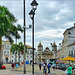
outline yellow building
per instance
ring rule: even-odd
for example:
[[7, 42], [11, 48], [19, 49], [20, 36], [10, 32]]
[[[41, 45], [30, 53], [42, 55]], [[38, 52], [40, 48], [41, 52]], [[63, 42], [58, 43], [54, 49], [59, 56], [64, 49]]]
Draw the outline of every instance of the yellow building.
[[42, 59], [43, 63], [45, 61], [50, 61], [50, 59], [53, 59], [53, 55], [51, 51], [50, 51], [48, 47], [46, 47], [44, 51], [42, 53]]
[[52, 60], [56, 60], [57, 58], [57, 46], [55, 42], [52, 44], [52, 52], [47, 46], [43, 52], [43, 44], [42, 46], [41, 41], [38, 46], [38, 61], [41, 62], [47, 61], [45, 62]]

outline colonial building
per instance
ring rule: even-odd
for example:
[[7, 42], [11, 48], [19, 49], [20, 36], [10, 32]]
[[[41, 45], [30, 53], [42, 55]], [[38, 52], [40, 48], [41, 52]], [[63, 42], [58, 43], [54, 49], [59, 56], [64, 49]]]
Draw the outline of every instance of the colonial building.
[[[12, 46], [9, 41], [2, 41], [2, 45], [4, 46], [3, 49], [3, 62], [6, 62], [4, 63], [9, 62], [15, 62], [15, 58], [16, 58], [16, 62], [19, 62], [19, 57], [17, 52], [16, 57], [14, 53], [13, 55], [10, 50], [11, 46]], [[28, 45], [27, 46], [27, 50], [26, 57], [26, 61], [29, 61], [29, 64], [32, 60], [32, 47]], [[23, 52], [21, 50], [20, 57], [20, 62], [23, 62], [24, 58], [23, 57]], [[36, 61], [35, 58], [36, 60], [35, 54], [36, 56], [36, 49], [34, 47], [34, 62], [36, 62]]]
[[3, 62], [10, 62], [11, 60], [11, 54], [10, 49], [12, 45], [11, 45], [9, 41], [2, 41], [2, 45], [4, 46], [3, 49]]
[[52, 52], [47, 46], [43, 52], [43, 44], [42, 46], [41, 41], [38, 46], [38, 62], [44, 62], [44, 61], [48, 62], [48, 61], [57, 59], [57, 44], [56, 46], [55, 41], [52, 45]]
[[68, 56], [70, 56], [74, 58], [75, 58], [75, 43], [71, 43], [73, 44], [68, 45]]
[[74, 47], [75, 39], [75, 23], [74, 26], [65, 30], [64, 34], [63, 32], [64, 38], [62, 42], [62, 58], [66, 57], [70, 54], [72, 54], [70, 50], [71, 50], [75, 49]]

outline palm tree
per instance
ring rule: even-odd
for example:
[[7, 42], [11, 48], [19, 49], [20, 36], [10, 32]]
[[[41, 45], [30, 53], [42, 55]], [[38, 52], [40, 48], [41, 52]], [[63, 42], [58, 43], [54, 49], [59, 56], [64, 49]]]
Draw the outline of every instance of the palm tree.
[[[24, 51], [24, 46], [22, 42], [19, 42], [19, 44], [13, 44], [11, 47], [11, 53], [14, 54], [15, 54], [15, 63], [16, 61], [16, 54], [18, 53], [19, 64], [20, 62], [20, 54], [25, 54], [23, 53]], [[27, 52], [27, 45], [26, 47], [25, 50], [26, 48], [25, 52]]]
[[15, 44], [14, 43], [11, 47], [11, 53], [14, 54], [15, 54], [15, 64], [16, 62], [16, 54], [17, 54], [19, 49], [19, 45]]
[[22, 42], [19, 42], [19, 47], [18, 54], [19, 58], [18, 56], [19, 60], [19, 64], [20, 62], [20, 54], [24, 54], [21, 52], [24, 50], [24, 46]]
[[[25, 53], [23, 53], [24, 51], [24, 46], [22, 42], [19, 43], [19, 48], [18, 52], [19, 56], [19, 63], [20, 61], [20, 53], [23, 54]], [[27, 45], [26, 47], [25, 50], [26, 48], [25, 52], [27, 52]]]
[[[18, 28], [12, 23], [15, 23], [17, 20], [13, 14], [9, 12], [9, 10], [5, 7], [0, 5], [0, 68], [1, 68], [3, 63], [2, 58], [2, 54], [1, 56], [2, 52], [1, 50], [2, 48], [2, 37], [4, 36], [9, 39], [10, 43], [12, 44], [13, 43], [13, 39], [12, 39], [11, 35], [15, 36], [16, 38], [20, 38], [20, 34], [19, 36], [18, 31], [19, 28], [19, 30], [22, 29], [20, 25], [18, 25]], [[17, 35], [16, 33], [17, 31]], [[14, 30], [14, 28], [15, 28], [15, 29]]]

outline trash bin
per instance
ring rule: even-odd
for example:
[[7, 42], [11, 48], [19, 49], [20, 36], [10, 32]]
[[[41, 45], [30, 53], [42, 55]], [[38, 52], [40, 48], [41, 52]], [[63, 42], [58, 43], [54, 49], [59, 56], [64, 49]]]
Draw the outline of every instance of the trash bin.
[[26, 64], [29, 64], [29, 61], [26, 61]]

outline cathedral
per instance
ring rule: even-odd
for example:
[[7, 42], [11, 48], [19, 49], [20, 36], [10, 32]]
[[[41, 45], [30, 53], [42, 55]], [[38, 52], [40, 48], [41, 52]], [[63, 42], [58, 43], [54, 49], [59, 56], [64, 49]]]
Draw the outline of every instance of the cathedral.
[[52, 46], [52, 50], [50, 50], [47, 46], [44, 51], [43, 49], [43, 44], [42, 46], [41, 42], [39, 43], [38, 48], [38, 62], [44, 62], [45, 61], [46, 62], [53, 61], [57, 59], [57, 46], [55, 42], [55, 40], [53, 44], [50, 45]]

